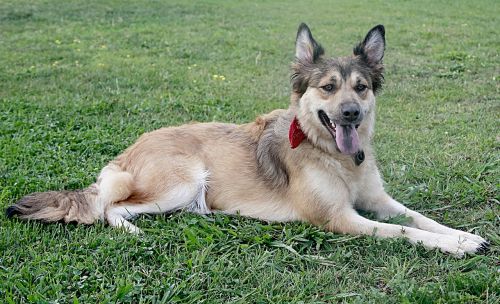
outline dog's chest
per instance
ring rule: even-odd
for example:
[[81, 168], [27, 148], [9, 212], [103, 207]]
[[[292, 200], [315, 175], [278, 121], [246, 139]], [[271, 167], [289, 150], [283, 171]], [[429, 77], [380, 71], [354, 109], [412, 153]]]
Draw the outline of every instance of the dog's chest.
[[361, 186], [360, 180], [358, 177], [358, 172], [354, 172], [344, 167], [337, 163], [331, 164], [324, 164], [324, 166], [319, 166], [315, 164], [308, 165], [303, 168], [303, 174], [304, 174], [307, 186], [307, 191], [311, 192], [313, 198], [327, 204], [340, 204], [349, 203], [351, 204], [356, 201]]

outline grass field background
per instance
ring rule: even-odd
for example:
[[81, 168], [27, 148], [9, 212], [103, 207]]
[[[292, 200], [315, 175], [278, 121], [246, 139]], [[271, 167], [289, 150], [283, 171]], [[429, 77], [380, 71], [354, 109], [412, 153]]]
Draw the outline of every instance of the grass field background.
[[194, 121], [248, 122], [260, 114], [289, 105], [289, 65], [293, 58], [295, 33], [300, 22], [308, 22], [316, 39], [324, 45], [329, 56], [347, 55], [372, 26], [381, 23], [386, 26], [386, 85], [378, 98], [376, 146], [379, 163], [390, 193], [404, 204], [452, 227], [478, 233], [492, 242], [490, 254], [459, 259], [403, 241], [338, 235], [301, 223], [279, 224], [219, 215], [205, 217], [181, 213], [165, 216], [142, 216], [135, 222], [148, 233], [139, 237], [113, 230], [102, 223], [93, 226], [51, 225], [7, 219], [0, 214], [0, 303], [297, 303], [366, 302], [385, 303], [496, 303], [500, 302], [500, 236], [499, 173], [500, 111], [499, 95], [500, 5], [495, 1], [269, 1], [58, 1], [0, 1], [0, 208], [5, 208], [24, 195], [36, 191], [83, 188], [93, 182], [100, 169], [147, 130]]

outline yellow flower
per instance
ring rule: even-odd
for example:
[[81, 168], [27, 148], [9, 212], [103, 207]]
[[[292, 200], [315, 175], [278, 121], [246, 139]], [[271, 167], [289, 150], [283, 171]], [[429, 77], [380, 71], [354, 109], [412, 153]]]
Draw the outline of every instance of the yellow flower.
[[214, 80], [218, 80], [223, 81], [227, 78], [224, 77], [226, 76], [220, 75], [215, 74], [212, 76]]

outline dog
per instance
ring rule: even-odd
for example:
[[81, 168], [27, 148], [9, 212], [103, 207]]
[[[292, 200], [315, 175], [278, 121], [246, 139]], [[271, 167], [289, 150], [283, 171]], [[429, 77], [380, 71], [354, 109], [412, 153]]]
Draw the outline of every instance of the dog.
[[[353, 54], [346, 57], [328, 58], [306, 24], [301, 24], [297, 32], [291, 80], [291, 101], [288, 109], [279, 109], [259, 117], [253, 122], [241, 125], [218, 123], [200, 123], [160, 129], [143, 135], [131, 146], [102, 169], [95, 183], [83, 190], [34, 193], [24, 197], [6, 211], [8, 217], [17, 216], [22, 219], [73, 222], [88, 224], [105, 219], [110, 226], [119, 227], [133, 233], [141, 233], [140, 229], [131, 223], [130, 219], [140, 214], [168, 213], [179, 210], [203, 214], [220, 211], [273, 222], [304, 221], [333, 232], [355, 235], [371, 235], [384, 238], [404, 237], [411, 242], [458, 256], [486, 251], [489, 243], [480, 236], [444, 226], [402, 205], [385, 192], [371, 143], [374, 132], [376, 95], [382, 89], [384, 68], [383, 61], [386, 43], [384, 25], [378, 25], [371, 29], [363, 40], [354, 47]], [[407, 216], [408, 226], [385, 223], [368, 219], [358, 214], [355, 209], [370, 211], [382, 220], [401, 215]]]

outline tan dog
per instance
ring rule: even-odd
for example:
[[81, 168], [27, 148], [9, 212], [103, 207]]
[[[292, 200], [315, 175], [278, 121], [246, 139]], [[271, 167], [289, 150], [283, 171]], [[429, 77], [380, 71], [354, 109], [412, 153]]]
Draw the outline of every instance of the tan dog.
[[[202, 214], [218, 211], [272, 221], [306, 221], [338, 233], [372, 235], [383, 237], [405, 237], [413, 243], [421, 243], [428, 248], [438, 248], [458, 256], [485, 250], [488, 243], [480, 236], [449, 228], [405, 207], [393, 199], [384, 191], [371, 144], [375, 118], [375, 94], [382, 86], [385, 34], [383, 25], [375, 26], [354, 50], [353, 56], [338, 58], [325, 58], [322, 47], [314, 40], [308, 27], [301, 23], [296, 40], [296, 59], [293, 65], [291, 105], [288, 110], [277, 110], [260, 117], [254, 122], [243, 125], [213, 123], [195, 124], [160, 129], [146, 134], [102, 170], [96, 183], [85, 190], [36, 193], [26, 196], [6, 211], [9, 216], [16, 215], [23, 219], [37, 219], [45, 221], [72, 221], [89, 224], [104, 218], [111, 226], [122, 227], [132, 232], [141, 232], [128, 219], [142, 213], [165, 213], [181, 209]], [[373, 221], [358, 215], [355, 208], [374, 212], [381, 219], [402, 215], [409, 217], [409, 227]]]

